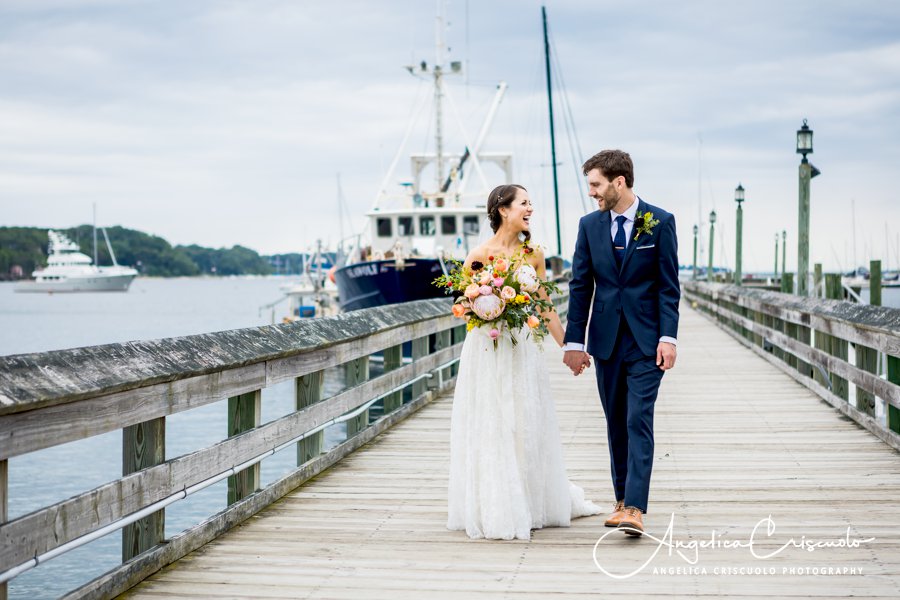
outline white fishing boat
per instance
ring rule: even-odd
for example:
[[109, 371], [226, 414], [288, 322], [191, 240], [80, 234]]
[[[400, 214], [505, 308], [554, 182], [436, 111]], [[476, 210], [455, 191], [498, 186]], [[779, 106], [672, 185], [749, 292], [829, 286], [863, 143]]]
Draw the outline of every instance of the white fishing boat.
[[48, 230], [49, 243], [47, 267], [33, 272], [34, 280], [22, 282], [15, 288], [15, 292], [52, 293], [93, 292], [123, 292], [128, 290], [131, 283], [138, 273], [135, 269], [118, 265], [105, 229], [103, 233], [114, 265], [98, 267], [90, 257], [81, 252], [79, 246], [59, 231]]

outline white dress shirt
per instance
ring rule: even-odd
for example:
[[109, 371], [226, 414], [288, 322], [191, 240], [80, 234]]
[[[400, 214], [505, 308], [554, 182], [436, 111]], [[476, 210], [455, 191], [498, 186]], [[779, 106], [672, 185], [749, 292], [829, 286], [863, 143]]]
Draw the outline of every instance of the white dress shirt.
[[[611, 220], [610, 230], [611, 240], [614, 240], [618, 229], [619, 225], [616, 219], [620, 216], [625, 216], [626, 220], [623, 225], [625, 233], [626, 242], [626, 246], [635, 240], [632, 239], [632, 233], [634, 229], [635, 219], [639, 203], [639, 198], [635, 195], [635, 199], [629, 207], [623, 213], [618, 213], [614, 210], [610, 210]], [[586, 345], [573, 342], [569, 342], [563, 345], [563, 351], [573, 350], [578, 351], [584, 351]], [[669, 336], [661, 336], [659, 341], [677, 345], [677, 340]]]

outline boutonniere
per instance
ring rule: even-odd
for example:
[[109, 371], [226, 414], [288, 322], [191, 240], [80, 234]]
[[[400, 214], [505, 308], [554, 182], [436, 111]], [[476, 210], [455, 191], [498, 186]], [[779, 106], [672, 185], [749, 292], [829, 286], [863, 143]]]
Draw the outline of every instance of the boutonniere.
[[642, 215], [640, 214], [636, 215], [635, 222], [635, 235], [633, 239], [637, 240], [641, 233], [645, 233], [652, 236], [652, 229], [659, 224], [659, 220], [653, 218], [653, 212], [647, 211]]

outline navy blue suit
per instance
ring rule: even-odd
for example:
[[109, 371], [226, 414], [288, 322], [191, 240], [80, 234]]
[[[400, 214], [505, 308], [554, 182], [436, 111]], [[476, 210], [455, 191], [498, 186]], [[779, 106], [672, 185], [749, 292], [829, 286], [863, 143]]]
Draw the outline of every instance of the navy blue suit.
[[585, 216], [580, 221], [569, 288], [570, 294], [565, 342], [584, 343], [587, 335], [586, 351], [594, 357], [599, 392], [606, 417], [613, 483], [617, 500], [624, 500], [626, 506], [636, 506], [646, 513], [653, 458], [653, 411], [663, 372], [656, 364], [656, 352], [660, 337], [677, 337], [680, 295], [675, 221], [673, 215], [638, 198], [638, 216], [650, 211], [659, 222], [648, 235], [633, 229], [620, 268], [617, 263], [612, 244], [610, 213], [598, 211]]

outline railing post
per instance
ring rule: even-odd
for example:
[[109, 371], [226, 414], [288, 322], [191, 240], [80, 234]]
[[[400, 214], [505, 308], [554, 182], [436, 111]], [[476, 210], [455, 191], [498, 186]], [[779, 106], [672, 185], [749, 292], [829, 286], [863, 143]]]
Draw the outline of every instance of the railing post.
[[794, 273], [790, 273], [782, 272], [781, 285], [781, 292], [790, 294], [793, 293], [794, 284], [793, 286]]
[[[843, 289], [841, 281], [841, 275], [838, 273], [825, 275], [826, 297], [835, 300], [843, 300]], [[848, 358], [849, 351], [847, 342], [835, 336], [828, 336], [827, 341], [829, 345], [828, 351], [831, 355], [841, 359], [846, 362]], [[845, 400], [849, 400], [849, 388], [847, 380], [832, 373], [830, 376], [832, 387], [832, 392], [839, 397]]]
[[[322, 400], [324, 387], [324, 369], [300, 377], [295, 379], [296, 387], [295, 406], [296, 410], [302, 410]], [[324, 431], [319, 431], [297, 442], [297, 462], [298, 466], [316, 457], [323, 451]]]
[[[384, 372], [386, 373], [397, 369], [401, 367], [403, 363], [402, 344], [388, 348], [383, 351], [384, 361]], [[397, 409], [402, 405], [403, 390], [393, 393], [387, 396], [383, 399], [383, 413], [387, 414]]]
[[[465, 325], [461, 325], [453, 328], [452, 333], [452, 341], [454, 345], [464, 342], [467, 333]], [[454, 377], [458, 374], [459, 368], [459, 364], [458, 362], [451, 366], [451, 372]]]
[[[228, 421], [227, 428], [229, 437], [235, 436], [259, 426], [261, 421], [261, 391], [257, 390], [236, 396], [228, 398]], [[227, 504], [230, 505], [249, 496], [260, 488], [260, 464], [257, 463], [228, 478]]]
[[869, 305], [882, 306], [882, 269], [881, 260], [870, 260], [870, 296]]
[[[122, 474], [126, 475], [163, 463], [165, 459], [165, 417], [160, 417], [123, 428]], [[122, 561], [125, 562], [146, 551], [163, 541], [165, 536], [165, 510], [163, 509], [122, 528]]]
[[812, 295], [816, 297], [822, 297], [821, 288], [823, 277], [823, 268], [821, 263], [816, 263], [814, 266], [814, 289]]
[[[855, 353], [857, 367], [872, 374], [878, 374], [878, 350], [857, 344]], [[881, 261], [872, 260], [870, 264], [870, 304], [881, 306]], [[872, 417], [876, 415], [876, 402], [875, 395], [856, 386], [856, 408]], [[891, 410], [897, 411], [886, 402], [888, 410], [888, 424], [890, 429]]]
[[[345, 384], [348, 387], [353, 387], [368, 380], [369, 376], [369, 356], [365, 356], [348, 362], [344, 364]], [[347, 437], [348, 439], [364, 429], [368, 427], [369, 417], [369, 411], [368, 409], [347, 422]]]
[[[897, 385], [900, 385], [900, 357], [887, 355], [887, 380]], [[892, 405], [888, 405], [887, 410], [887, 428], [897, 433], [900, 433], [900, 410]]]
[[[449, 348], [452, 344], [452, 331], [448, 329], [435, 334], [435, 351], [444, 350], [442, 349]], [[438, 387], [443, 387], [444, 383], [450, 379], [451, 375], [451, 369], [448, 367], [439, 371], [440, 380], [438, 382]]]
[[[428, 355], [430, 350], [430, 336], [426, 336], [414, 339], [411, 343], [412, 358], [413, 362]], [[424, 393], [428, 388], [427, 380], [421, 379], [413, 383], [412, 390], [412, 394], [413, 398], [417, 398]]]
[[[8, 461], [3, 459], [0, 463], [0, 523], [5, 523], [8, 519]], [[0, 600], [7, 600], [7, 583], [0, 584]]]

